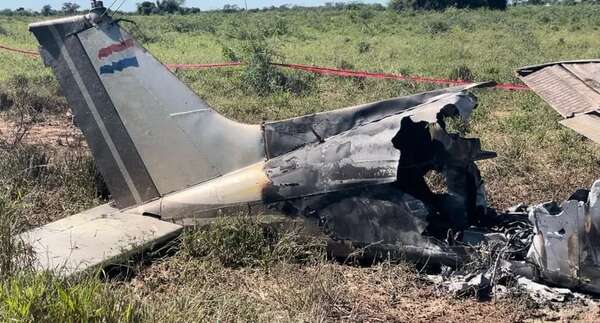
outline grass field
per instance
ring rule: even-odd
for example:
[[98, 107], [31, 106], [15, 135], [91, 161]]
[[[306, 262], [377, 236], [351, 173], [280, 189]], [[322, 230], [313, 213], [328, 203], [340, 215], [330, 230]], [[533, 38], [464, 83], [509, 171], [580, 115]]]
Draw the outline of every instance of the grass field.
[[[398, 14], [390, 11], [358, 10], [313, 10], [253, 13], [204, 13], [192, 16], [127, 17], [137, 22], [137, 27], [123, 23], [164, 63], [210, 63], [239, 59], [258, 62], [248, 67], [176, 73], [219, 111], [232, 118], [248, 122], [278, 119], [429, 90], [435, 86], [407, 82], [332, 78], [267, 68], [259, 64], [265, 58], [276, 61], [435, 77], [516, 82], [514, 71], [517, 67], [556, 60], [600, 58], [600, 6], [514, 7], [504, 12], [481, 10], [449, 10], [442, 12]], [[359, 268], [328, 261], [319, 248], [308, 247], [291, 236], [266, 243], [261, 227], [255, 222], [220, 223], [212, 232], [190, 232], [174, 256], [134, 269], [134, 278], [99, 281], [89, 277], [66, 281], [50, 277], [19, 273], [19, 249], [5, 237], [0, 238], [0, 246], [7, 256], [0, 257], [0, 318], [28, 321], [351, 321], [439, 321], [517, 321], [532, 317], [553, 318], [569, 315], [575, 319], [590, 319], [599, 312], [576, 308], [558, 314], [531, 305], [526, 297], [480, 302], [441, 294], [434, 287], [418, 280], [416, 269], [407, 264], [382, 264], [369, 268]], [[15, 123], [41, 128], [51, 125], [65, 129], [69, 124], [66, 104], [51, 73], [39, 60], [0, 50], [0, 110], [5, 124], [0, 159], [0, 220], [3, 236], [68, 215], [105, 201], [85, 144], [43, 141], [46, 131], [33, 132], [13, 145]], [[467, 128], [467, 135], [480, 137], [485, 149], [498, 151], [499, 158], [479, 164], [493, 205], [501, 209], [520, 202], [534, 203], [552, 199], [563, 200], [577, 187], [587, 187], [600, 175], [600, 148], [557, 123], [560, 117], [533, 93], [478, 89], [480, 104]], [[38, 46], [26, 26], [37, 18], [0, 17], [0, 44], [33, 50]], [[214, 239], [213, 252], [199, 252], [199, 245], [185, 241], [207, 241], [204, 235], [253, 238], [251, 247], [234, 239]], [[300, 262], [294, 256], [299, 248], [312, 254]], [[253, 255], [246, 261], [232, 261], [231, 255]]]

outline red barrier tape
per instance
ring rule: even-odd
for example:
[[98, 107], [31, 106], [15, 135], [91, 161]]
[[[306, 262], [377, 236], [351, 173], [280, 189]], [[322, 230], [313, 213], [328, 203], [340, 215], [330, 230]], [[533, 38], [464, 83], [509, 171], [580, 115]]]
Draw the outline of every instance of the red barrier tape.
[[225, 63], [203, 64], [165, 64], [169, 69], [190, 70], [202, 69], [211, 68], [225, 67], [232, 66], [239, 66], [243, 64], [240, 62], [227, 62], [229, 63]]
[[38, 52], [26, 50], [14, 48], [2, 45], [0, 45], [0, 49], [2, 49], [6, 50], [23, 54], [35, 56], [39, 56], [39, 54]]
[[[340, 69], [314, 66], [297, 64], [271, 63], [274, 65], [320, 74], [347, 77], [371, 78], [380, 79], [389, 79], [407, 81], [412, 81], [418, 83], [443, 84], [446, 85], [460, 85], [473, 83], [471, 81], [442, 79], [414, 76], [407, 76], [398, 74], [386, 73], [375, 73], [363, 71], [357, 71]], [[509, 90], [530, 90], [525, 84], [507, 83], [499, 83], [494, 86], [494, 88]]]
[[[375, 73], [363, 71], [359, 71], [315, 66], [298, 64], [272, 63], [270, 64], [281, 67], [294, 69], [324, 75], [328, 75], [342, 77], [349, 77], [398, 80], [432, 84], [455, 85], [469, 84], [473, 82], [462, 80], [455, 80], [434, 78], [414, 76], [407, 76], [399, 74], [385, 73]], [[229, 62], [225, 63], [201, 64], [165, 64], [169, 69], [180, 70], [191, 70], [215, 68], [238, 66], [242, 65], [242, 62]], [[493, 88], [508, 90], [530, 90], [525, 84], [511, 83], [498, 83]], [[10, 51], [28, 55], [39, 56], [39, 53], [27, 50], [13, 48], [6, 46], [0, 45], [0, 49], [4, 49]]]
[[[386, 73], [375, 73], [363, 71], [357, 71], [307, 65], [298, 64], [272, 63], [270, 64], [281, 67], [295, 69], [318, 74], [345, 77], [371, 78], [378, 79], [387, 79], [407, 81], [412, 81], [418, 83], [440, 84], [447, 85], [461, 85], [473, 83], [471, 81], [442, 79], [414, 76], [406, 76], [398, 74]], [[242, 62], [233, 62], [229, 63], [209, 64], [167, 64], [166, 66], [172, 69], [179, 69], [188, 70], [232, 66], [241, 66]], [[493, 88], [508, 90], [530, 90], [525, 84], [509, 83], [498, 83]]]

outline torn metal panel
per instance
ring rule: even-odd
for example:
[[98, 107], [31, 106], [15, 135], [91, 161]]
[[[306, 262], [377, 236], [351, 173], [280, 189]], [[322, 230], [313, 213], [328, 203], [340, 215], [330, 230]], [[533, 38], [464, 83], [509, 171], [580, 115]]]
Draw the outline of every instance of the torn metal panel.
[[440, 95], [410, 109], [400, 110], [399, 113], [388, 115], [388, 110], [378, 117], [372, 115], [374, 121], [362, 124], [328, 138], [322, 142], [313, 143], [267, 161], [265, 165], [265, 171], [272, 184], [265, 190], [265, 201], [270, 202], [310, 195], [321, 194], [368, 185], [391, 183], [396, 180], [398, 161], [401, 153], [393, 146], [391, 141], [397, 133], [404, 118], [409, 118], [415, 122], [436, 123], [441, 113], [457, 114], [466, 119], [476, 105], [476, 99], [471, 95], [461, 90]]
[[117, 264], [127, 256], [147, 249], [154, 245], [169, 240], [180, 233], [182, 226], [158, 220], [150, 217], [133, 214], [123, 213], [107, 204], [60, 220], [21, 234], [19, 238], [29, 245], [34, 253], [35, 267], [39, 271], [49, 270], [61, 275], [69, 275], [104, 265]]
[[533, 281], [527, 278], [523, 277], [519, 277], [517, 280], [517, 285], [527, 291], [530, 296], [535, 301], [540, 304], [545, 304], [549, 302], [564, 302], [575, 297], [575, 294], [570, 290], [566, 288], [553, 288]]
[[600, 114], [597, 112], [591, 112], [591, 113], [579, 115], [572, 118], [562, 120], [560, 123], [565, 126], [592, 140], [593, 141], [600, 144]]
[[539, 268], [541, 277], [548, 282], [561, 286], [571, 288], [576, 288], [595, 293], [600, 293], [600, 181], [596, 181], [590, 191], [587, 202], [572, 200], [564, 202], [560, 207], [553, 203], [540, 204], [530, 211], [530, 220], [534, 225], [534, 239], [527, 257]]
[[519, 76], [525, 83], [546, 101], [565, 118], [580, 114], [591, 112], [600, 109], [600, 74], [594, 75], [594, 71], [600, 71], [600, 62], [574, 64], [560, 63], [537, 70], [530, 69], [526, 70], [519, 70]]
[[[268, 158], [274, 158], [311, 143], [316, 143], [343, 132], [362, 125], [382, 119], [389, 116], [407, 111], [437, 101], [442, 101], [446, 95], [453, 95], [458, 92], [473, 88], [489, 86], [489, 83], [477, 83], [463, 86], [441, 89], [409, 96], [380, 101], [326, 112], [318, 113], [290, 119], [264, 123], [265, 144]], [[463, 111], [467, 114], [471, 111]]]
[[521, 68], [517, 72], [518, 76], [533, 90], [565, 118], [561, 123], [594, 141], [600, 143], [600, 124], [598, 116], [600, 109], [600, 60], [588, 60], [584, 61], [565, 61]]

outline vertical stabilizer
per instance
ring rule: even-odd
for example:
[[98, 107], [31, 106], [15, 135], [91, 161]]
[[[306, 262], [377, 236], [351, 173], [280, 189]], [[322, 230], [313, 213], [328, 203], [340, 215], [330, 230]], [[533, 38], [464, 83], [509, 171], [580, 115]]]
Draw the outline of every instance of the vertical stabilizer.
[[83, 131], [98, 165], [117, 204], [121, 208], [141, 203], [174, 191], [203, 182], [264, 159], [264, 148], [262, 131], [259, 125], [249, 125], [241, 124], [223, 117], [209, 106], [134, 40], [133, 37], [108, 16], [102, 16], [93, 12], [87, 15], [33, 24], [29, 28], [36, 36], [42, 46], [42, 54], [46, 63], [52, 67], [73, 110], [76, 120]]

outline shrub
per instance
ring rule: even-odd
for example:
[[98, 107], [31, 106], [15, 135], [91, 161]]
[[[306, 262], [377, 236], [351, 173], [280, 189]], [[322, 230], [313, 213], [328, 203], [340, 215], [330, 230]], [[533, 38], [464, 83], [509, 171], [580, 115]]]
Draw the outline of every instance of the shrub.
[[157, 12], [158, 10], [155, 3], [150, 1], [145, 1], [137, 4], [137, 10], [138, 14], [145, 15], [149, 15]]
[[388, 5], [388, 7], [389, 9], [397, 12], [401, 12], [409, 9], [407, 2], [408, 1], [402, 0], [391, 0]]
[[271, 20], [269, 20], [273, 22], [268, 26], [267, 25], [267, 30], [271, 30], [271, 35], [275, 35], [280, 36], [286, 35], [290, 32], [289, 21], [286, 20], [278, 17], [277, 19]]
[[425, 25], [425, 30], [430, 34], [434, 35], [447, 32], [450, 30], [450, 26], [446, 21], [440, 20], [433, 20], [435, 21], [427, 22]]
[[160, 13], [164, 13], [173, 14], [180, 11], [181, 8], [184, 2], [184, 0], [163, 0], [161, 1], [156, 1], [157, 6], [156, 6]]
[[342, 58], [337, 62], [336, 67], [339, 69], [343, 69], [352, 70], [356, 67], [353, 64], [346, 60]]
[[307, 73], [303, 72], [293, 72], [285, 74], [285, 84], [284, 89], [296, 95], [304, 95], [309, 93], [313, 90], [314, 86], [314, 81], [316, 77], [314, 74]]
[[239, 61], [239, 59], [235, 52], [231, 47], [223, 46], [222, 49], [223, 56], [225, 60], [231, 62], [235, 62]]
[[388, 5], [388, 8], [394, 11], [399, 12], [406, 10], [442, 10], [450, 7], [465, 8], [479, 8], [486, 7], [492, 9], [497, 9], [504, 10], [507, 6], [507, 0], [391, 0]]
[[452, 69], [450, 73], [449, 78], [452, 80], [456, 80], [473, 81], [475, 78], [473, 72], [466, 66], [462, 65]]
[[244, 71], [242, 73], [242, 79], [249, 89], [262, 96], [271, 94], [278, 91], [287, 91], [297, 95], [302, 94], [306, 94], [312, 87], [313, 77], [296, 73], [286, 74], [280, 69], [270, 63], [278, 56], [275, 51], [263, 40], [250, 40], [241, 48], [241, 55], [237, 55], [232, 51], [226, 54], [231, 58], [238, 58], [246, 64]]
[[247, 43], [243, 50], [243, 61], [247, 64], [242, 74], [242, 77], [245, 83], [259, 95], [265, 95], [270, 94], [282, 88], [282, 85], [285, 84], [285, 77], [282, 72], [271, 64], [272, 59], [275, 55], [275, 52], [264, 42], [251, 41]]
[[362, 54], [369, 52], [371, 48], [370, 44], [366, 42], [362, 41], [358, 43], [357, 48], [359, 53]]

